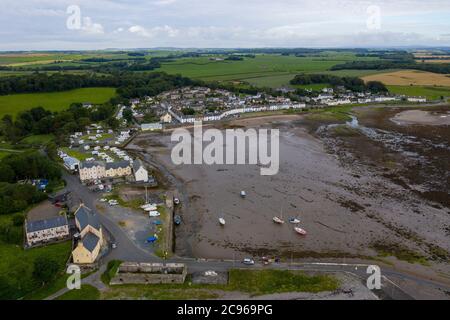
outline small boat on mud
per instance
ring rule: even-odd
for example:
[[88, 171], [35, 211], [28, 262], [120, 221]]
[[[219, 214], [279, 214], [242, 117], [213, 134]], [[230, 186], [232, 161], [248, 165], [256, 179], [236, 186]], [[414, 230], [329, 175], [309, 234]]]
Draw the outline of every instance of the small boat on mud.
[[305, 230], [299, 227], [295, 227], [294, 229], [298, 234], [302, 235], [306, 235], [307, 233]]
[[157, 211], [150, 211], [149, 213], [149, 217], [159, 217], [160, 215], [161, 214]]
[[[142, 205], [140, 208], [146, 211], [151, 211], [156, 210], [157, 205], [155, 204], [151, 204], [147, 203], [147, 204]], [[156, 209], [153, 209], [154, 208]]]
[[299, 224], [301, 222], [300, 219], [292, 217], [293, 218], [289, 218], [289, 222], [292, 224]]
[[285, 222], [284, 220], [279, 217], [273, 217], [273, 222], [277, 223], [278, 224], [284, 224]]
[[174, 216], [174, 221], [175, 225], [180, 225], [182, 221], [181, 216], [177, 215]]
[[225, 226], [226, 222], [224, 218], [219, 218], [219, 222], [221, 226]]
[[240, 194], [241, 197], [244, 198], [246, 197], [246, 192], [245, 191], [241, 191]]

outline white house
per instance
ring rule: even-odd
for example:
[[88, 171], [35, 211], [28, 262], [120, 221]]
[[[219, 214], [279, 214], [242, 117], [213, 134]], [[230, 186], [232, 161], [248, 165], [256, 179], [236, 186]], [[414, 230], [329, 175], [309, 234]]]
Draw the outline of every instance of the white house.
[[144, 123], [146, 124], [141, 124], [141, 130], [143, 131], [147, 131], [162, 130], [162, 128], [163, 128], [161, 123]]
[[148, 172], [144, 167], [142, 163], [139, 159], [136, 159], [133, 163], [133, 170], [136, 182], [147, 182], [148, 180]]
[[407, 100], [408, 102], [412, 102], [423, 103], [427, 102], [427, 99], [422, 97], [408, 97]]
[[37, 244], [46, 243], [51, 241], [64, 239], [69, 237], [69, 233], [68, 222], [66, 215], [35, 221], [26, 221], [25, 226], [26, 237], [26, 241], [28, 246], [32, 246]]

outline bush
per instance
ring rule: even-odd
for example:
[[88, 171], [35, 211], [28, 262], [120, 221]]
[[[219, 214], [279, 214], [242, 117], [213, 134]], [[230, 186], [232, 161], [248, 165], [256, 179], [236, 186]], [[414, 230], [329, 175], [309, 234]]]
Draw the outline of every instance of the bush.
[[58, 263], [54, 260], [50, 258], [43, 256], [38, 256], [34, 262], [33, 276], [36, 280], [41, 282], [43, 284], [47, 283], [54, 278], [57, 273], [59, 268]]
[[19, 212], [12, 217], [12, 221], [14, 226], [23, 226], [25, 220], [25, 216]]

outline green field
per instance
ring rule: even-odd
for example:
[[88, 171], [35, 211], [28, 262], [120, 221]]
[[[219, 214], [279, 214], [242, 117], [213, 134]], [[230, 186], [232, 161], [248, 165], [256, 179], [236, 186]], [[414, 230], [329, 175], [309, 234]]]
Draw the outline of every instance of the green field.
[[20, 143], [26, 144], [29, 145], [34, 145], [41, 146], [46, 144], [53, 140], [55, 138], [54, 135], [50, 134], [45, 134], [41, 135], [32, 135], [25, 138], [20, 141]]
[[7, 114], [16, 115], [21, 111], [30, 109], [34, 107], [41, 106], [50, 111], [60, 111], [69, 107], [71, 103], [78, 102], [102, 103], [106, 102], [115, 95], [115, 88], [83, 88], [68, 91], [47, 93], [17, 94], [12, 95], [0, 96], [0, 118]]
[[164, 71], [170, 74], [180, 74], [187, 77], [209, 81], [243, 81], [258, 86], [277, 87], [288, 85], [290, 80], [298, 73], [324, 73], [356, 75], [366, 75], [380, 72], [372, 70], [368, 71], [364, 70], [338, 71], [328, 71], [332, 66], [349, 61], [375, 59], [373, 58], [360, 58], [351, 53], [326, 52], [319, 56], [303, 57], [264, 54], [258, 55], [254, 58], [246, 58], [242, 61], [211, 61], [210, 57], [186, 58], [178, 59], [172, 62], [164, 63], [159, 70]]
[[82, 285], [80, 289], [75, 289], [67, 292], [57, 298], [56, 300], [98, 300], [100, 297], [100, 291], [96, 288], [90, 285], [85, 284], [87, 285]]
[[44, 256], [56, 260], [59, 264], [62, 271], [70, 254], [71, 244], [70, 242], [63, 242], [65, 243], [50, 245], [43, 247], [25, 250], [19, 245], [8, 244], [0, 243], [0, 273], [2, 277], [8, 284], [11, 288], [11, 292], [9, 294], [0, 291], [0, 294], [5, 298], [5, 296], [17, 299], [39, 288], [40, 284], [32, 277], [33, 267], [33, 261], [39, 256]]
[[307, 292], [314, 293], [338, 290], [341, 281], [332, 275], [322, 274], [312, 275], [299, 271], [277, 270], [270, 269], [262, 270], [242, 270], [234, 269], [229, 271], [229, 280], [227, 285], [216, 285], [194, 284], [188, 281], [183, 284], [165, 284], [133, 285], [118, 285], [110, 286], [102, 295], [102, 299], [122, 299], [126, 298], [139, 299], [171, 300], [178, 299], [216, 299], [227, 291], [240, 292], [246, 293], [252, 296], [288, 292]]
[[63, 147], [65, 148], [61, 148], [61, 150], [71, 157], [78, 159], [79, 161], [83, 161], [90, 157], [91, 157], [91, 155], [83, 152], [68, 148], [69, 147]]
[[426, 97], [430, 100], [436, 100], [441, 98], [441, 96], [450, 97], [450, 87], [438, 87], [416, 86], [387, 86], [390, 92], [397, 94], [400, 94], [410, 96], [421, 96]]

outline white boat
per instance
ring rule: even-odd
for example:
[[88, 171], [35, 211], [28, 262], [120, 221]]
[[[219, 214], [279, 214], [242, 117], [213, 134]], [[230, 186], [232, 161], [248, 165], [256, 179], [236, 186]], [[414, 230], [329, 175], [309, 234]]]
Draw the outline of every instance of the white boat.
[[141, 208], [145, 210], [149, 208], [157, 207], [157, 205], [155, 204], [144, 204], [146, 205], [142, 205]]
[[246, 197], [246, 192], [245, 191], [241, 191], [240, 194], [241, 197], [244, 198]]
[[277, 223], [278, 224], [284, 224], [285, 222], [285, 221], [278, 217], [273, 217], [273, 222]]
[[155, 206], [150, 206], [152, 207], [147, 207], [143, 210], [147, 212], [156, 211], [157, 209], [157, 207]]
[[220, 225], [224, 226], [226, 223], [225, 219], [223, 218], [219, 218], [219, 221]]
[[305, 230], [299, 227], [295, 227], [294, 229], [298, 234], [302, 235], [306, 235], [307, 233]]
[[150, 211], [149, 214], [150, 217], [156, 217], [160, 216], [160, 213], [157, 211]]
[[297, 218], [290, 218], [289, 221], [291, 224], [299, 224], [301, 221]]

